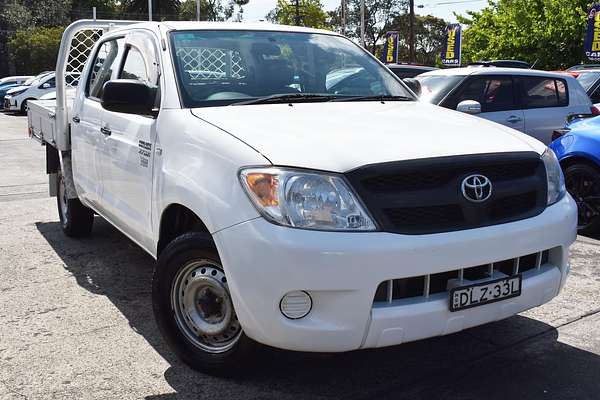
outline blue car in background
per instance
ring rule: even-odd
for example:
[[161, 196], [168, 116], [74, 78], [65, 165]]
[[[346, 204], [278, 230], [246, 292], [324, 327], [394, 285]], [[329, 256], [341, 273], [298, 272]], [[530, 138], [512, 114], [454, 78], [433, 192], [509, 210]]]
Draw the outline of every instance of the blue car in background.
[[578, 205], [578, 232], [587, 235], [600, 232], [600, 117], [593, 117], [589, 115], [580, 115], [571, 117], [565, 128], [554, 131], [553, 140], [549, 147], [555, 152], [561, 164], [565, 178], [566, 188]]
[[1, 108], [4, 102], [4, 98], [8, 90], [21, 85], [24, 85], [26, 81], [33, 77], [31, 76], [13, 76], [0, 79], [0, 106]]

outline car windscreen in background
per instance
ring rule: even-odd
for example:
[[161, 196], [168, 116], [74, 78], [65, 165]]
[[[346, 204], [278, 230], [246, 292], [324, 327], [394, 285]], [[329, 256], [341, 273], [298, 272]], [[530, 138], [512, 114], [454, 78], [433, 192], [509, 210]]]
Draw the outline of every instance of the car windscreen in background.
[[600, 77], [600, 72], [593, 72], [589, 71], [591, 72], [582, 72], [578, 75], [577, 79], [578, 81], [585, 90], [588, 91]]
[[419, 82], [421, 86], [421, 91], [420, 100], [434, 104], [438, 104], [441, 100], [465, 78], [465, 76], [451, 75], [420, 75], [415, 77]]

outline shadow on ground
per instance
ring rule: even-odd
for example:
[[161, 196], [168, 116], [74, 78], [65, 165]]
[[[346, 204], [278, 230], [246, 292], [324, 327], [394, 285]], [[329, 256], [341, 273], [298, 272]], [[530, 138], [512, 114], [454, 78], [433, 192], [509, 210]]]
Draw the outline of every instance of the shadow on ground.
[[434, 399], [438, 398], [483, 399], [597, 399], [600, 392], [600, 356], [559, 342], [557, 330], [539, 321], [519, 316], [456, 334], [384, 349], [360, 351], [342, 354], [304, 354], [268, 349], [257, 355], [253, 368], [242, 378], [219, 378], [192, 371], [176, 359], [165, 345], [153, 320], [150, 291], [154, 260], [102, 219], [97, 218], [92, 238], [82, 240], [69, 239], [63, 235], [57, 222], [37, 223], [38, 230], [53, 248], [82, 287], [95, 294], [106, 296], [128, 320], [131, 328], [143, 336], [147, 341], [170, 365], [163, 376], [176, 393], [147, 397], [153, 400], [192, 398], [262, 399], [309, 398], [379, 399], [386, 398]]

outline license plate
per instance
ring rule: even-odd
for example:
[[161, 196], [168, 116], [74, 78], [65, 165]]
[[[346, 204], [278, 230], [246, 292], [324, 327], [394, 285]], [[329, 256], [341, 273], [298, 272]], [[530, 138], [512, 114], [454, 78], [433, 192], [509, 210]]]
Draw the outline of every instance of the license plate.
[[453, 312], [495, 302], [502, 300], [519, 296], [521, 293], [522, 278], [520, 274], [507, 278], [503, 278], [492, 281], [453, 288], [450, 292], [450, 311]]

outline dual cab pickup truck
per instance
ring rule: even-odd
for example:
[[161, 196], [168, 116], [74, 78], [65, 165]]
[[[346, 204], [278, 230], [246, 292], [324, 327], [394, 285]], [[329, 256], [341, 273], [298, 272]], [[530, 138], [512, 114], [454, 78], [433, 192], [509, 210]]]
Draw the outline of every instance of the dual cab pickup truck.
[[[159, 329], [172, 349], [193, 368], [214, 370], [240, 367], [258, 343], [296, 351], [336, 352], [383, 347], [454, 332], [507, 317], [549, 301], [561, 291], [569, 272], [568, 249], [576, 235], [576, 208], [565, 187], [558, 160], [541, 142], [507, 127], [415, 100], [415, 94], [368, 52], [343, 36], [328, 31], [266, 24], [172, 22], [131, 24], [106, 21], [78, 21], [65, 30], [56, 68], [57, 100], [30, 102], [30, 135], [45, 143], [51, 195], [56, 195], [62, 229], [70, 237], [90, 235], [95, 215], [103, 217], [157, 260], [152, 287], [153, 308]], [[65, 76], [79, 76], [75, 94], [69, 95]], [[83, 53], [91, 37], [96, 44]]]

